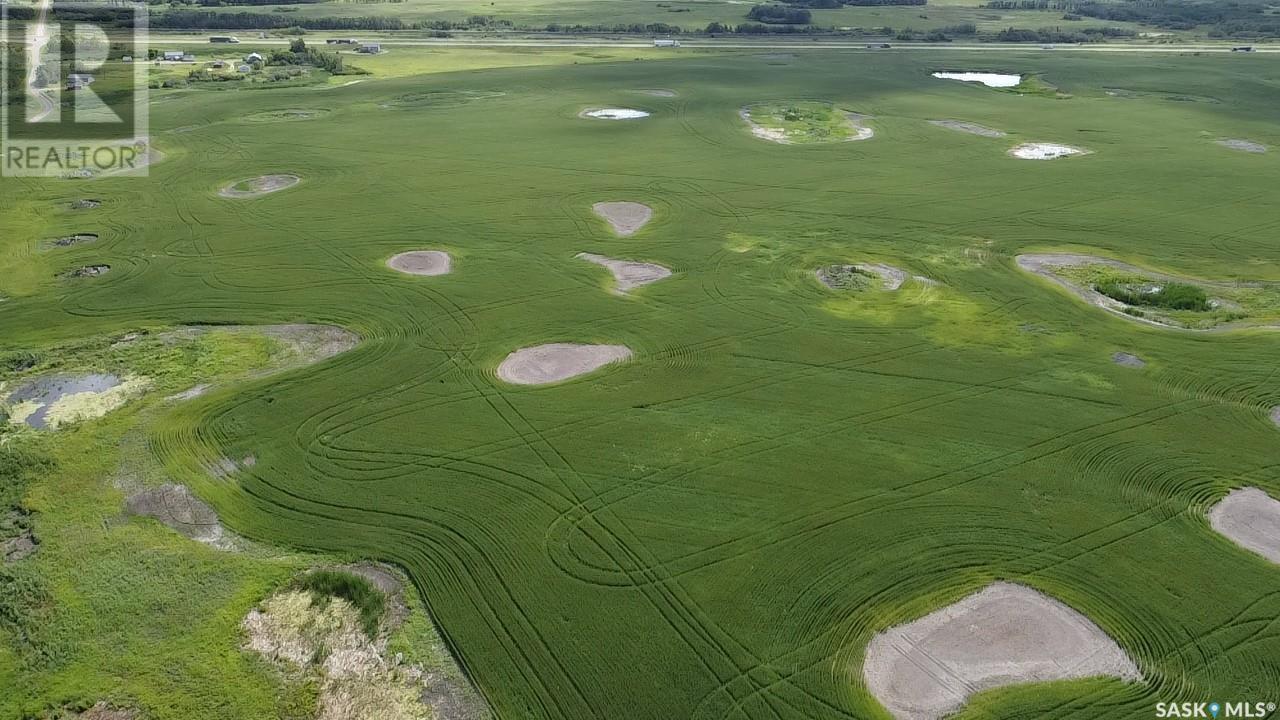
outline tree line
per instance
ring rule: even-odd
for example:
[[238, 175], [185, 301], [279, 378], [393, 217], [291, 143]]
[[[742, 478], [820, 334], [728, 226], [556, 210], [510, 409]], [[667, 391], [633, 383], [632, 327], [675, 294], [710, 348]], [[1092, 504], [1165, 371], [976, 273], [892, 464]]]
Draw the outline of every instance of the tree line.
[[1118, 3], [1095, 0], [990, 0], [981, 7], [1002, 10], [1062, 10], [1066, 20], [1076, 20], [1085, 17], [1117, 22], [1129, 22], [1173, 30], [1190, 30], [1207, 25], [1210, 37], [1274, 37], [1280, 34], [1280, 18], [1267, 14], [1265, 5], [1235, 0], [1206, 0], [1202, 2], [1186, 2], [1179, 0], [1133, 0]]

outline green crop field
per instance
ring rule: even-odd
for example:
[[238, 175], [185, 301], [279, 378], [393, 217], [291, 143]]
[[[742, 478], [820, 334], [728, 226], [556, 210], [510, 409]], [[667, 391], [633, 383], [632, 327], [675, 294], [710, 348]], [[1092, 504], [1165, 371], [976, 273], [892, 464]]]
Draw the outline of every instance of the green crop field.
[[[1143, 681], [1093, 679], [1002, 688], [973, 697], [960, 718], [1111, 720], [1153, 717], [1157, 701], [1280, 700], [1280, 568], [1212, 531], [1205, 511], [1234, 487], [1254, 486], [1280, 498], [1280, 430], [1267, 416], [1280, 401], [1280, 334], [1266, 328], [1207, 333], [1148, 326], [1092, 306], [1014, 262], [1021, 252], [1084, 252], [1187, 278], [1280, 283], [1280, 65], [1265, 55], [915, 51], [607, 52], [578, 61], [564, 48], [525, 62], [490, 51], [421, 51], [447, 71], [418, 74], [406, 48], [384, 56], [395, 77], [254, 91], [156, 91], [150, 121], [161, 160], [146, 178], [0, 181], [0, 353], [43, 352], [62, 343], [184, 324], [327, 323], [359, 333], [360, 345], [327, 361], [178, 403], [148, 402], [143, 434], [122, 452], [124, 414], [29, 439], [65, 464], [58, 478], [33, 477], [28, 499], [49, 548], [26, 560], [50, 587], [44, 601], [0, 615], [0, 718], [113, 692], [154, 719], [296, 717], [296, 697], [273, 695], [272, 675], [239, 651], [239, 619], [314, 555], [386, 561], [405, 569], [459, 664], [502, 720], [884, 720], [890, 717], [864, 686], [861, 664], [870, 638], [1003, 579], [1033, 587], [1081, 611], [1134, 658]], [[295, 554], [271, 561], [200, 549], [183, 561], [182, 538], [118, 516], [121, 498], [98, 451], [196, 489], [239, 536]], [[755, 103], [824, 103], [865, 117], [875, 136], [867, 141], [784, 145], [754, 138], [739, 112]], [[556, 341], [628, 345], [635, 357], [565, 383], [522, 388], [498, 381], [495, 368], [514, 349]], [[916, 276], [897, 290], [824, 288], [815, 269], [856, 263], [884, 263]], [[605, 269], [574, 258], [580, 252], [661, 264], [674, 276], [623, 295], [609, 293]], [[1059, 92], [1024, 94], [929, 77], [935, 69], [1028, 73]], [[604, 200], [646, 203], [654, 218], [635, 235], [617, 236], [591, 209]], [[432, 278], [397, 274], [384, 264], [393, 254], [419, 249], [448, 251], [453, 272]], [[261, 175], [297, 175], [300, 184], [256, 199], [220, 197], [226, 186]], [[1016, 160], [1008, 149], [1036, 141], [1084, 148], [1088, 153], [1052, 161]], [[601, 122], [578, 114], [596, 107], [644, 109], [645, 119]], [[930, 123], [948, 118], [1006, 132], [989, 138]], [[96, 232], [97, 242], [47, 249], [44, 240]], [[209, 472], [220, 457], [257, 459], [231, 474]], [[1216, 143], [1242, 138], [1272, 149], [1249, 154]], [[103, 276], [67, 278], [68, 270], [109, 264]], [[76, 553], [67, 533], [111, 553]], [[1112, 362], [1119, 351], [1143, 358], [1141, 370]], [[156, 359], [115, 356], [155, 375]], [[100, 208], [66, 211], [77, 198], [101, 199]], [[164, 621], [134, 629], [145, 609]], [[27, 638], [23, 620], [51, 630]]]

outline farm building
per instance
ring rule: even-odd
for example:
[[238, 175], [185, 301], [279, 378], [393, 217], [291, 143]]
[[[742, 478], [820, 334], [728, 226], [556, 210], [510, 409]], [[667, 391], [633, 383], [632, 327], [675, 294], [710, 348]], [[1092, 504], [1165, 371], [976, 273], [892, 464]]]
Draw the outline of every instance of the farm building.
[[262, 55], [255, 52], [250, 54], [245, 57], [244, 62], [248, 64], [258, 63], [262, 63], [264, 59]]
[[183, 60], [185, 53], [182, 51], [164, 51], [162, 57], [166, 61], [178, 62]]
[[86, 87], [94, 82], [94, 76], [89, 74], [77, 73], [73, 73], [68, 76], [65, 89], [75, 91]]
[[368, 43], [360, 46], [358, 52], [365, 54], [378, 54], [381, 52], [380, 45], [375, 43]]

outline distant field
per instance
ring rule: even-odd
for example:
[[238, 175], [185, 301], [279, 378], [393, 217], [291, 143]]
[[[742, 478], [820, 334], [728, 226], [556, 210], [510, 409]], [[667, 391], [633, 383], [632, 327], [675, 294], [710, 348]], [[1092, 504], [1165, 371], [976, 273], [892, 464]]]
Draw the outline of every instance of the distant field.
[[[399, 3], [365, 3], [331, 2], [275, 6], [228, 6], [206, 8], [221, 13], [253, 12], [275, 14], [285, 18], [347, 17], [396, 17], [407, 23], [434, 21], [462, 22], [473, 16], [481, 15], [512, 22], [515, 26], [540, 28], [552, 23], [563, 25], [603, 25], [665, 23], [689, 30], [702, 29], [713, 21], [731, 25], [748, 22], [747, 13], [753, 3], [742, 0], [512, 0], [409, 0]], [[970, 23], [987, 32], [1013, 27], [1034, 29], [1057, 26], [1067, 30], [1106, 26], [1156, 31], [1129, 23], [1103, 21], [1089, 18], [1070, 22], [1062, 20], [1062, 11], [983, 10], [975, 0], [964, 2], [947, 0], [922, 6], [856, 7], [812, 11], [813, 24], [822, 27], [854, 27], [867, 29], [888, 26], [898, 31], [907, 28], [925, 30]]]
[[[360, 347], [325, 363], [182, 405], [162, 406], [138, 451], [212, 502], [237, 533], [278, 547], [392, 561], [411, 573], [450, 646], [501, 718], [764, 719], [885, 718], [860, 676], [870, 637], [1002, 579], [1034, 586], [1081, 611], [1133, 657], [1146, 680], [1138, 685], [1095, 679], [980, 694], [962, 718], [1147, 718], [1157, 700], [1272, 697], [1280, 687], [1277, 569], [1211, 531], [1204, 510], [1243, 483], [1280, 494], [1274, 467], [1280, 432], [1266, 415], [1280, 400], [1274, 370], [1280, 335], [1262, 330], [1203, 336], [1139, 325], [1086, 304], [1014, 265], [1024, 251], [1084, 251], [1187, 277], [1278, 282], [1279, 70], [1268, 57], [1004, 53], [732, 52], [636, 62], [634, 53], [391, 52], [378, 58], [396, 78], [275, 90], [158, 92], [151, 117], [164, 158], [148, 180], [1, 181], [0, 240], [0, 346], [8, 352], [156, 324], [312, 322], [339, 324], [362, 335]], [[223, 566], [204, 556], [214, 594], [194, 593], [212, 619], [190, 637], [178, 614], [127, 638], [129, 691], [156, 718], [290, 717], [237, 649], [237, 615], [297, 563]], [[107, 611], [128, 599], [129, 558], [177, 551], [116, 518], [119, 499], [84, 449], [67, 493], [33, 490], [39, 509], [116, 544], [101, 581], [125, 594], [90, 594]], [[42, 666], [16, 641], [0, 652], [0, 716], [115, 686], [98, 668], [116, 629], [90, 626], [98, 641], [57, 634], [58, 659]], [[764, 101], [823, 101], [866, 117], [872, 140], [784, 146], [752, 137], [739, 111]], [[496, 366], [516, 348], [559, 341], [627, 345], [634, 359], [560, 386], [516, 387], [497, 380]], [[896, 291], [824, 288], [814, 270], [849, 263], [885, 263], [919, 276]], [[609, 293], [604, 269], [574, 257], [584, 252], [659, 264], [675, 274], [624, 296]], [[1026, 95], [929, 77], [938, 68], [1031, 74], [1056, 91]], [[599, 201], [644, 202], [655, 216], [639, 233], [621, 238], [590, 210]], [[414, 248], [449, 252], [452, 274], [417, 278], [389, 271], [386, 258]], [[258, 199], [219, 198], [219, 187], [267, 174], [296, 174], [302, 184]], [[1020, 142], [1068, 143], [1091, 154], [1041, 163], [1007, 155]], [[73, 578], [57, 568], [53, 613], [88, 613]], [[647, 110], [642, 121], [598, 121], [577, 116], [587, 106]], [[81, 231], [101, 233], [99, 242], [43, 251], [39, 241]], [[209, 474], [212, 457], [257, 458], [229, 478]], [[1009, 133], [986, 138], [929, 123], [945, 118]], [[1214, 141], [1238, 137], [1273, 147], [1265, 155], [1232, 151]], [[232, 704], [201, 702], [217, 683], [246, 689]], [[103, 277], [65, 279], [68, 269], [109, 263]], [[158, 659], [139, 661], [150, 634], [165, 639]], [[91, 195], [102, 207], [70, 215], [66, 203]], [[1119, 351], [1142, 357], [1141, 370], [1112, 361]], [[62, 498], [95, 498], [79, 515]]]

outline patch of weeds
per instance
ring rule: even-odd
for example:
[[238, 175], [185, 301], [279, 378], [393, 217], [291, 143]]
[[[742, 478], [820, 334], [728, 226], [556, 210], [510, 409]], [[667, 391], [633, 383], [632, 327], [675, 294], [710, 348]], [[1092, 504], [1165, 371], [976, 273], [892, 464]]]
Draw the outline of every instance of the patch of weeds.
[[763, 133], [771, 139], [792, 143], [825, 142], [846, 140], [852, 138], [857, 130], [846, 115], [827, 102], [781, 102], [777, 103], [760, 103], [747, 108], [746, 113], [749, 120], [761, 128]]
[[1193, 285], [1173, 282], [1147, 287], [1112, 281], [1104, 281], [1094, 285], [1095, 290], [1111, 298], [1130, 305], [1149, 306], [1173, 310], [1206, 311], [1210, 309], [1209, 298], [1203, 289]]
[[11, 372], [23, 372], [37, 366], [41, 361], [41, 355], [32, 351], [20, 350], [22, 351], [13, 351], [0, 354], [0, 371]]
[[29, 565], [0, 566], [0, 631], [8, 635], [14, 649], [25, 665], [32, 670], [49, 669], [57, 666], [65, 656], [57, 638], [51, 635], [53, 598], [43, 578], [30, 569]]
[[359, 613], [362, 627], [367, 636], [372, 639], [376, 637], [381, 619], [386, 610], [386, 596], [365, 578], [349, 573], [336, 570], [317, 570], [303, 576], [294, 583], [294, 589], [311, 593], [313, 603], [322, 605], [332, 598], [341, 598], [350, 603]]
[[1068, 99], [1072, 97], [1070, 94], [1062, 92], [1055, 86], [1045, 81], [1038, 75], [1026, 75], [1018, 85], [1011, 88], [1003, 88], [1002, 91], [1015, 93], [1021, 95], [1029, 95], [1054, 99]]
[[864, 290], [872, 287], [881, 280], [877, 275], [853, 265], [833, 265], [822, 268], [818, 273], [820, 280], [829, 288], [841, 290]]

